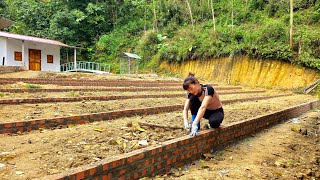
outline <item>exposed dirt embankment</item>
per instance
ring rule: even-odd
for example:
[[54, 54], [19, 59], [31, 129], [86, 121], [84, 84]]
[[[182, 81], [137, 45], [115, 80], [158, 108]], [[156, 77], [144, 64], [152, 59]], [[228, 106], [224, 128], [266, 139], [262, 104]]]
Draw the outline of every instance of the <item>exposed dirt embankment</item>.
[[181, 64], [164, 62], [159, 66], [164, 70], [176, 74], [181, 74], [186, 76], [189, 72], [194, 72], [197, 77], [202, 77], [206, 81], [223, 84], [238, 85], [236, 84], [247, 85], [253, 87], [261, 87], [287, 89], [293, 89], [301, 87], [305, 87], [320, 78], [320, 73], [314, 70], [296, 66], [292, 64], [283, 61], [250, 59], [250, 58], [243, 56], [236, 56], [238, 57], [226, 58], [221, 58], [205, 60], [198, 60], [188, 61]]

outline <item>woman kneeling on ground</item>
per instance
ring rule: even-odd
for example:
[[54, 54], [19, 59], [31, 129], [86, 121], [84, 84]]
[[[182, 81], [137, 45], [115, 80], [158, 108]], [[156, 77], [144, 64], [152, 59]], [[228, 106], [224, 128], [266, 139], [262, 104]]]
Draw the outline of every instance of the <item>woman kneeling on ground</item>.
[[[183, 84], [183, 88], [187, 91], [187, 99], [186, 99], [183, 112], [184, 124], [186, 130], [189, 131], [191, 130], [190, 136], [196, 136], [200, 127], [200, 122], [202, 118], [209, 119], [209, 125], [208, 123], [209, 128], [218, 128], [222, 122], [224, 118], [224, 113], [220, 99], [218, 94], [216, 90], [212, 86], [204, 84], [200, 84], [198, 80], [194, 76], [194, 74], [190, 73], [185, 79]], [[190, 109], [192, 117], [192, 122], [193, 123], [189, 124], [188, 117], [188, 110]]]

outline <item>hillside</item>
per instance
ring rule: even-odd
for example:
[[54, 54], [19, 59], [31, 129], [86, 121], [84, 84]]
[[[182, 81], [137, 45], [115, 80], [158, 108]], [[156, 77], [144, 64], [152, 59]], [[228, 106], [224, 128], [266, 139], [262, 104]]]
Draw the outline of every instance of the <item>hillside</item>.
[[[139, 62], [140, 69], [147, 71], [156, 70], [161, 61], [177, 62], [181, 63], [185, 61], [195, 59], [206, 60], [211, 58], [226, 57], [237, 55], [246, 55], [254, 58], [282, 60], [319, 70], [320, 46], [320, 2], [316, 0], [294, 0], [293, 5], [293, 23], [292, 46], [290, 48], [290, 7], [288, 1], [282, 0], [240, 0], [226, 1], [222, 0], [174, 1], [157, 0], [152, 1], [130, 0], [119, 1], [103, 0], [71, 0], [67, 1], [49, 0], [35, 1], [13, 0], [0, 1], [0, 15], [15, 21], [15, 25], [5, 30], [7, 31], [59, 40], [68, 44], [83, 47], [79, 55], [80, 60], [88, 60], [112, 64], [112, 72], [119, 72], [120, 68], [119, 62], [122, 52], [133, 52], [143, 57], [143, 61]], [[63, 59], [72, 58], [72, 53], [63, 48], [61, 55]]]

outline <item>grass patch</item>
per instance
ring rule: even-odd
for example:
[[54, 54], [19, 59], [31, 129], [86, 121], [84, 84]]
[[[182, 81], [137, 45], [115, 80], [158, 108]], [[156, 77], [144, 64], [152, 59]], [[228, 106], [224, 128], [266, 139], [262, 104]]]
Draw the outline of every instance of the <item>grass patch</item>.
[[24, 86], [29, 89], [41, 88], [41, 86], [37, 84], [25, 84]]
[[80, 92], [78, 91], [70, 91], [67, 96], [72, 97], [79, 97], [80, 96]]

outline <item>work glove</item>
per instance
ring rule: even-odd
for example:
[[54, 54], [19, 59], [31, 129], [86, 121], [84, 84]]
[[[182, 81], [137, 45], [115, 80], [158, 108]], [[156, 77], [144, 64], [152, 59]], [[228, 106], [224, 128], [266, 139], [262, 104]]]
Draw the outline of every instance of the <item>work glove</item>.
[[195, 121], [192, 123], [191, 132], [189, 135], [193, 137], [194, 136], [198, 135], [198, 122], [195, 123]]
[[191, 124], [188, 124], [190, 123], [186, 120], [184, 120], [184, 126], [187, 133], [189, 133], [191, 129]]

